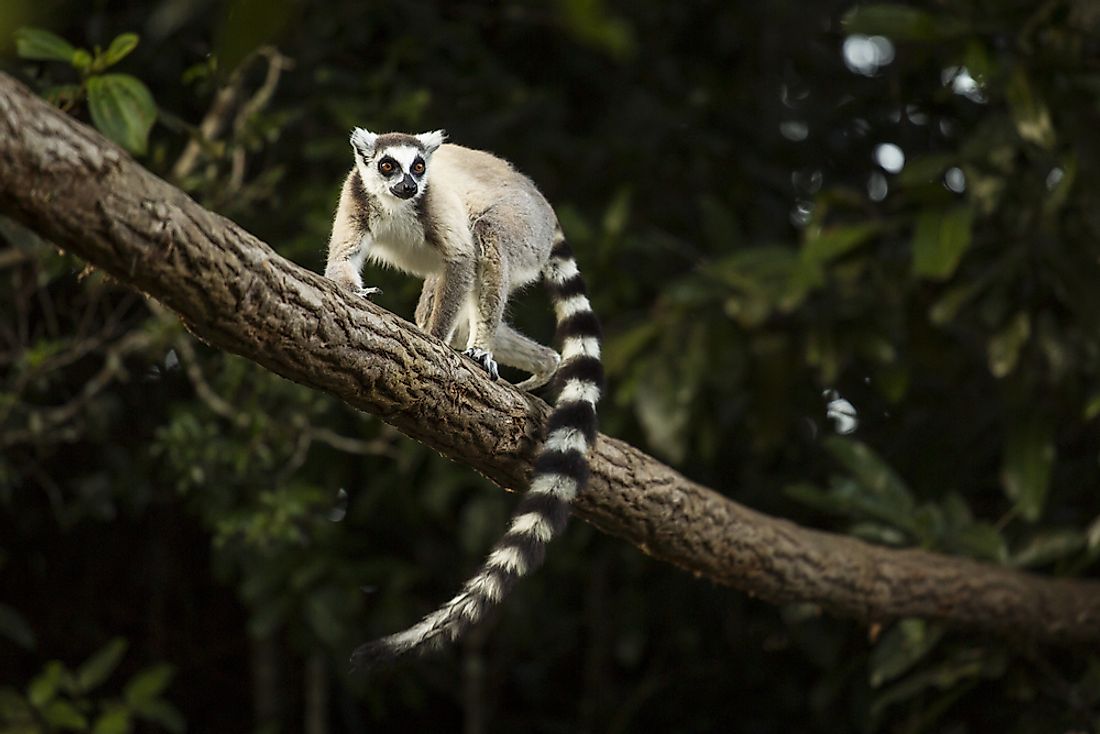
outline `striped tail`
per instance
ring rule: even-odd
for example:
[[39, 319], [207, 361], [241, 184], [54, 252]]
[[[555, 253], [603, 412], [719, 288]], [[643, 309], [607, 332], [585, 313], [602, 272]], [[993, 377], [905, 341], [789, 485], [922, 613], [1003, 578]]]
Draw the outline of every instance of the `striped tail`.
[[571, 251], [560, 235], [542, 272], [555, 308], [558, 338], [562, 345], [562, 362], [555, 376], [559, 394], [548, 420], [546, 440], [536, 460], [531, 485], [518, 504], [506, 533], [495, 545], [484, 564], [455, 597], [409, 629], [363, 645], [354, 652], [351, 661], [354, 669], [365, 669], [384, 664], [400, 656], [431, 651], [457, 639], [502, 601], [519, 579], [537, 569], [544, 560], [546, 545], [565, 529], [573, 499], [583, 489], [588, 475], [588, 453], [597, 435], [596, 407], [603, 384], [603, 369], [600, 360], [600, 327], [586, 294], [585, 286]]

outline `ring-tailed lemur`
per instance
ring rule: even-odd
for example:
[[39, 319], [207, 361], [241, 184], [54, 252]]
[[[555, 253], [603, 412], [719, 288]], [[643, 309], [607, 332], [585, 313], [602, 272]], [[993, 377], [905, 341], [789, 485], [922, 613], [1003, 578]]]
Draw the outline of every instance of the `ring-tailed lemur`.
[[[505, 161], [484, 152], [444, 143], [442, 130], [415, 135], [400, 133], [375, 134], [359, 128], [350, 135], [355, 164], [343, 186], [329, 246], [326, 276], [354, 292], [369, 296], [379, 289], [363, 287], [360, 272], [364, 260], [386, 264], [425, 279], [415, 316], [418, 327], [462, 350], [497, 380], [497, 361], [532, 374], [517, 387], [531, 389], [554, 379], [559, 390], [529, 487], [516, 508], [509, 527], [481, 567], [456, 596], [408, 630], [362, 645], [352, 656], [353, 665], [363, 668], [401, 655], [431, 649], [456, 639], [500, 602], [517, 580], [541, 565], [547, 543], [564, 529], [572, 500], [585, 484], [588, 472], [587, 455], [597, 435], [595, 408], [603, 385], [599, 324], [587, 298], [585, 286], [551, 207], [532, 182]], [[553, 300], [562, 354], [558, 354], [517, 332], [502, 320], [509, 294], [542, 276]]]

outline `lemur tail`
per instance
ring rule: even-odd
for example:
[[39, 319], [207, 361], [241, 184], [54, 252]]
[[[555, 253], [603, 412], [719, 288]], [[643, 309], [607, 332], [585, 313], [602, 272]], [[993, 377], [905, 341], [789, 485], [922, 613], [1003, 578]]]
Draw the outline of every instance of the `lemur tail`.
[[352, 654], [352, 666], [357, 669], [370, 668], [404, 655], [424, 653], [456, 640], [501, 602], [518, 580], [541, 566], [547, 544], [565, 529], [572, 501], [583, 488], [588, 476], [588, 453], [597, 435], [596, 407], [603, 384], [603, 369], [600, 359], [600, 326], [587, 298], [585, 285], [578, 270], [571, 249], [560, 236], [542, 273], [554, 305], [563, 360], [554, 378], [559, 394], [548, 420], [546, 440], [537, 457], [531, 485], [518, 504], [506, 533], [495, 545], [484, 564], [455, 597], [410, 628], [363, 645]]

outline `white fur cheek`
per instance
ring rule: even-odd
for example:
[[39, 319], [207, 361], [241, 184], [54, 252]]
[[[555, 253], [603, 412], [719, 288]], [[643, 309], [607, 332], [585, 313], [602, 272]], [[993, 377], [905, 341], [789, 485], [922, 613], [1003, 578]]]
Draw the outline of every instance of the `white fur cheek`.
[[381, 179], [375, 170], [373, 166], [366, 165], [362, 160], [357, 158], [356, 163], [356, 167], [362, 182], [367, 193], [379, 199], [383, 199], [386, 195], [393, 196], [390, 192], [388, 183]]

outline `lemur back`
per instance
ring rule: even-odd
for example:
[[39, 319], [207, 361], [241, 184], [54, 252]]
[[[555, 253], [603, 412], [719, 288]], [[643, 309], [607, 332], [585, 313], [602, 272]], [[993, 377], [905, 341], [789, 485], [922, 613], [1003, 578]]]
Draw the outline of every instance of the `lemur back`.
[[[587, 297], [585, 286], [551, 207], [532, 182], [505, 161], [484, 152], [444, 143], [441, 131], [412, 135], [401, 133], [376, 134], [357, 128], [351, 137], [355, 165], [344, 184], [330, 240], [326, 276], [354, 292], [369, 296], [379, 289], [363, 287], [360, 272], [364, 259], [389, 265], [425, 279], [415, 316], [418, 327], [458, 348], [481, 365], [495, 381], [498, 377], [497, 361], [532, 374], [516, 387], [534, 389], [554, 378], [558, 394], [529, 486], [513, 515], [510, 526], [482, 566], [455, 597], [409, 629], [361, 646], [352, 657], [356, 667], [366, 667], [404, 654], [422, 652], [457, 639], [501, 600], [518, 579], [541, 565], [547, 543], [564, 530], [570, 504], [587, 480], [589, 451], [597, 434], [595, 408], [601, 394], [600, 329]], [[517, 332], [502, 320], [508, 295], [542, 276], [554, 305], [562, 356]]]

